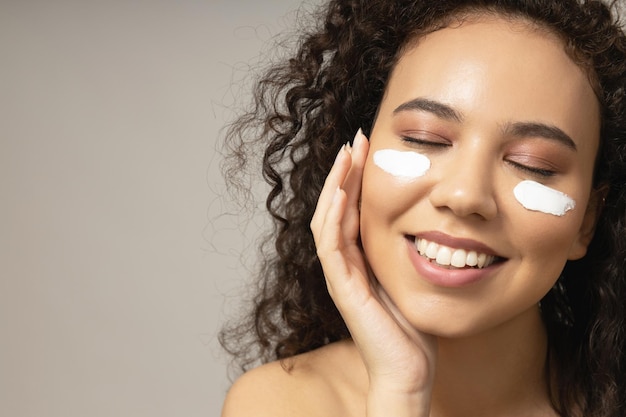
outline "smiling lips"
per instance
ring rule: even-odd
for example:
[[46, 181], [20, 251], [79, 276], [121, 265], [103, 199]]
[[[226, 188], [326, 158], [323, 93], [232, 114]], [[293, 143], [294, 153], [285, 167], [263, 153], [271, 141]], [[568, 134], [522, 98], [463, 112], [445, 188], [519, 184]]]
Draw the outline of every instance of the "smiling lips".
[[414, 243], [415, 247], [420, 255], [442, 267], [453, 268], [476, 268], [481, 269], [489, 266], [496, 262], [500, 258], [473, 250], [466, 250], [458, 248], [453, 248], [430, 241], [423, 238], [414, 237]]

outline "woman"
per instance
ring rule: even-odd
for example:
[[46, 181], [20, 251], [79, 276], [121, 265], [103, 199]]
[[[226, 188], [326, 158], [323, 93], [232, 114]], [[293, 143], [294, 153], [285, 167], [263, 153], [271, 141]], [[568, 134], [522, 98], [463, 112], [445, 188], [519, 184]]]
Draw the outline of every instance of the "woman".
[[[371, 1], [341, 0], [328, 3], [322, 25], [306, 36], [295, 58], [267, 73], [256, 93], [257, 107], [230, 130], [228, 139], [240, 140], [239, 151], [250, 145], [242, 140], [262, 122], [265, 177], [273, 187], [266, 203], [276, 222], [275, 256], [265, 260], [253, 320], [223, 332], [223, 341], [246, 365], [257, 356], [268, 363], [249, 372], [235, 383], [226, 401], [223, 416], [554, 416], [626, 416], [625, 346], [626, 172], [626, 38], [607, 7], [596, 1]], [[241, 343], [247, 331], [253, 331], [259, 351], [246, 357], [251, 345]], [[242, 153], [230, 163], [232, 171], [241, 168]], [[357, 130], [353, 144], [342, 145]]]

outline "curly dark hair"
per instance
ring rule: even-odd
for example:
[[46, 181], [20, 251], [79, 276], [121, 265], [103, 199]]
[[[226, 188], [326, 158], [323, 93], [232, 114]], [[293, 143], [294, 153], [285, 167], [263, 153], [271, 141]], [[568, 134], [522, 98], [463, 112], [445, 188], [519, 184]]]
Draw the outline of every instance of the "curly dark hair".
[[295, 56], [266, 70], [256, 86], [253, 106], [230, 126], [225, 138], [230, 154], [224, 165], [225, 176], [233, 187], [249, 165], [249, 157], [263, 148], [262, 173], [271, 188], [265, 204], [275, 223], [266, 243], [273, 246], [271, 253], [264, 253], [253, 310], [242, 320], [224, 328], [219, 339], [244, 370], [256, 362], [287, 358], [351, 336], [327, 292], [309, 225], [321, 188], [338, 150], [360, 126], [366, 134], [370, 131], [390, 73], [407, 44], [423, 35], [473, 15], [488, 14], [527, 21], [560, 37], [569, 56], [586, 72], [600, 102], [602, 118], [599, 148], [595, 170], [594, 187], [606, 193], [594, 238], [584, 259], [568, 262], [557, 284], [540, 303], [548, 332], [549, 352], [546, 372], [551, 384], [554, 407], [563, 416], [626, 416], [626, 76], [626, 38], [616, 17], [619, 4], [588, 0], [331, 0], [311, 16], [317, 24], [301, 36]]

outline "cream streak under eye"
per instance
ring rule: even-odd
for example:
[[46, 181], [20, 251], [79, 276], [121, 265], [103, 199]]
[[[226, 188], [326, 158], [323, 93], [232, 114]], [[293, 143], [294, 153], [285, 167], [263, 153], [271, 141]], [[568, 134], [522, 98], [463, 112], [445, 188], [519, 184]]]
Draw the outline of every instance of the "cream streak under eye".
[[567, 211], [572, 210], [575, 206], [575, 201], [567, 195], [537, 182], [529, 180], [526, 180], [519, 183], [514, 189], [514, 196], [522, 206], [531, 211], [537, 211], [558, 216], [563, 216]]
[[373, 158], [375, 164], [384, 171], [402, 180], [412, 180], [421, 177], [430, 169], [431, 163], [429, 158], [419, 153], [411, 151], [399, 151], [392, 149], [383, 149], [375, 152]]

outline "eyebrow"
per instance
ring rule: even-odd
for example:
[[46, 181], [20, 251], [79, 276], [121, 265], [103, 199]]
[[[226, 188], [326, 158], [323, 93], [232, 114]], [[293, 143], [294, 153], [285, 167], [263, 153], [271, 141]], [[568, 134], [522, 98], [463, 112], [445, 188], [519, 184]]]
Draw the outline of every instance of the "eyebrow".
[[537, 137], [552, 140], [564, 145], [574, 151], [577, 151], [577, 147], [572, 138], [559, 128], [553, 125], [535, 122], [518, 122], [507, 125], [504, 130], [507, 133], [517, 137]]
[[423, 98], [415, 98], [400, 105], [393, 111], [393, 115], [404, 111], [422, 111], [431, 113], [440, 118], [457, 122], [462, 122], [463, 118], [462, 114], [457, 111], [450, 106], [439, 102]]

